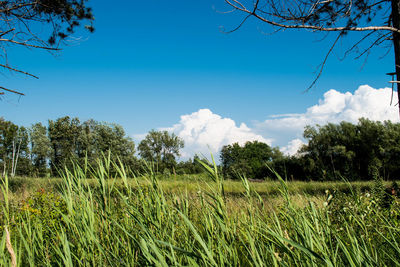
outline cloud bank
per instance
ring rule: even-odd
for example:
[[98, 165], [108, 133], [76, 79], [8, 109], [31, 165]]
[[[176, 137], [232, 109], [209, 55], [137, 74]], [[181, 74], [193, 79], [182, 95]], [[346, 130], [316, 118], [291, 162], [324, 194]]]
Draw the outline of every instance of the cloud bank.
[[[208, 109], [201, 109], [190, 114], [182, 115], [179, 122], [173, 126], [159, 129], [171, 131], [184, 140], [185, 146], [182, 152], [182, 158], [186, 159], [197, 154], [209, 155], [210, 151], [216, 156], [223, 146], [237, 142], [242, 145], [247, 141], [261, 141], [273, 146], [279, 146], [284, 154], [294, 155], [305, 142], [302, 136], [305, 125], [323, 125], [329, 122], [336, 123], [343, 121], [357, 123], [359, 118], [364, 117], [376, 121], [390, 120], [394, 122], [399, 122], [398, 107], [390, 104], [392, 90], [389, 88], [375, 89], [367, 85], [362, 85], [353, 93], [349, 92], [343, 93], [332, 89], [326, 92], [316, 105], [310, 107], [303, 113], [276, 115], [269, 116], [265, 121], [256, 123], [250, 127], [243, 123], [239, 125], [231, 118], [224, 118]], [[135, 135], [136, 139], [141, 139], [146, 135]], [[392, 102], [397, 102], [396, 96]]]
[[174, 133], [185, 141], [185, 147], [182, 153], [182, 157], [186, 158], [191, 157], [196, 154], [202, 154], [206, 156], [210, 153], [217, 154], [223, 146], [237, 142], [242, 145], [247, 141], [259, 141], [271, 144], [271, 140], [256, 133], [245, 124], [241, 123], [239, 127], [236, 125], [235, 121], [229, 118], [223, 118], [208, 109], [201, 109], [196, 112], [186, 115], [182, 115], [179, 122], [171, 127], [160, 129], [163, 130], [167, 130]]
[[[371, 120], [378, 121], [390, 120], [397, 123], [399, 119], [398, 107], [394, 105], [390, 105], [392, 90], [388, 88], [375, 89], [367, 85], [362, 85], [353, 94], [349, 92], [342, 93], [332, 89], [326, 92], [316, 105], [310, 107], [303, 113], [294, 114], [274, 115], [263, 122], [255, 124], [256, 132], [262, 135], [273, 139], [275, 144], [283, 146], [281, 150], [286, 153], [291, 154], [305, 142], [302, 138], [303, 129], [307, 125], [323, 125], [329, 122], [334, 123], [338, 123], [342, 121], [357, 123], [359, 118], [365, 117]], [[397, 103], [397, 97], [394, 97], [393, 102]]]

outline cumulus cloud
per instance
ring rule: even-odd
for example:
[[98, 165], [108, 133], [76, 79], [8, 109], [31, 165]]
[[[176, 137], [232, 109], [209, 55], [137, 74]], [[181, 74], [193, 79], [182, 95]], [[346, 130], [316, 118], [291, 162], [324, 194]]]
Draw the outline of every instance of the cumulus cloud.
[[245, 124], [243, 123], [238, 126], [236, 125], [235, 121], [229, 118], [223, 118], [208, 109], [201, 109], [196, 112], [186, 115], [182, 115], [179, 122], [171, 127], [161, 129], [174, 133], [185, 141], [185, 147], [183, 150], [182, 157], [187, 158], [199, 153], [206, 156], [210, 153], [217, 154], [223, 146], [237, 142], [241, 145], [248, 141], [259, 141], [271, 144], [271, 140], [267, 139], [256, 133]]
[[[390, 105], [390, 101], [392, 92], [391, 88], [387, 88], [375, 89], [367, 85], [362, 85], [353, 94], [350, 92], [342, 93], [332, 89], [326, 92], [318, 104], [308, 108], [305, 113], [293, 114], [275, 115], [264, 121], [256, 125], [256, 132], [260, 134], [274, 139], [274, 144], [285, 146], [281, 149], [286, 153], [291, 154], [295, 151], [295, 146], [299, 147], [302, 140], [302, 133], [306, 125], [323, 125], [329, 122], [334, 123], [338, 123], [342, 121], [357, 123], [359, 118], [364, 117], [376, 121], [390, 120], [394, 122], [398, 122], [398, 106]], [[288, 143], [289, 139], [293, 140]]]
[[[261, 141], [273, 146], [279, 146], [282, 152], [293, 156], [305, 142], [302, 136], [305, 125], [323, 125], [329, 122], [336, 123], [343, 121], [357, 123], [359, 118], [364, 117], [376, 121], [390, 120], [394, 122], [399, 122], [398, 107], [390, 104], [392, 88], [375, 89], [367, 85], [362, 85], [353, 93], [349, 92], [343, 93], [332, 89], [326, 92], [316, 105], [310, 107], [303, 113], [275, 115], [269, 116], [267, 120], [255, 124], [250, 127], [243, 123], [238, 126], [235, 121], [230, 118], [224, 118], [208, 109], [201, 109], [196, 112], [181, 116], [179, 122], [171, 127], [159, 128], [159, 130], [167, 130], [174, 133], [185, 141], [185, 147], [182, 152], [182, 159], [190, 158], [197, 154], [209, 155], [210, 152], [216, 155], [224, 145], [231, 144], [237, 142], [242, 145], [247, 141]], [[145, 134], [133, 135], [136, 140], [144, 139]]]
[[290, 141], [289, 141], [288, 145], [281, 148], [280, 149], [284, 154], [293, 155], [295, 155], [297, 152], [305, 143], [303, 140], [297, 138]]

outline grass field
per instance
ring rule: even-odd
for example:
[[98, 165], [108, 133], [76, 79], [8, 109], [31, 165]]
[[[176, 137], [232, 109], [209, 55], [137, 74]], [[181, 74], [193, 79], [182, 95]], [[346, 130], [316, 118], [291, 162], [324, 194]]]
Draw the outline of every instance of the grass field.
[[[312, 181], [308, 182], [302, 181], [286, 181], [290, 194], [306, 194], [315, 196], [326, 195], [326, 190], [333, 191], [335, 190], [343, 192], [349, 192], [349, 184], [351, 184], [352, 188], [363, 192], [370, 191], [373, 186], [373, 181], [344, 182], [320, 182]], [[161, 176], [157, 177], [158, 183], [166, 193], [179, 193], [183, 192], [194, 193], [200, 190], [208, 189], [209, 185], [214, 186], [211, 179], [205, 174], [200, 174], [196, 175], [179, 175], [166, 178]], [[41, 188], [51, 190], [55, 190], [64, 182], [62, 178], [42, 178], [16, 177], [9, 180], [10, 191], [20, 194], [24, 191], [36, 191]], [[279, 194], [280, 181], [275, 181], [253, 182], [249, 182], [254, 190], [259, 194], [264, 196], [273, 196]], [[223, 180], [226, 195], [242, 195], [245, 191], [241, 180]], [[136, 181], [139, 180], [139, 184], [143, 185], [150, 184], [148, 177], [128, 178], [128, 183], [135, 188], [137, 185]], [[94, 186], [98, 183], [97, 179], [86, 179], [88, 183]], [[116, 185], [120, 187], [123, 183], [122, 179], [116, 179]], [[387, 187], [391, 182], [384, 182]]]
[[87, 179], [84, 171], [78, 168], [58, 179], [39, 179], [17, 178], [3, 180], [0, 221], [4, 230], [0, 245], [0, 265], [5, 266], [52, 266], [56, 265], [77, 266], [171, 266], [282, 266], [391, 266], [400, 265], [400, 207], [398, 198], [387, 198], [375, 183], [328, 183], [286, 182], [282, 180], [275, 182], [250, 183], [246, 180], [238, 181], [223, 181], [214, 168], [204, 166], [209, 176], [166, 178], [158, 177], [152, 173], [139, 178], [128, 178], [122, 166], [114, 165], [118, 170], [118, 180], [108, 176], [108, 170], [113, 163], [106, 162], [90, 174], [95, 179]]

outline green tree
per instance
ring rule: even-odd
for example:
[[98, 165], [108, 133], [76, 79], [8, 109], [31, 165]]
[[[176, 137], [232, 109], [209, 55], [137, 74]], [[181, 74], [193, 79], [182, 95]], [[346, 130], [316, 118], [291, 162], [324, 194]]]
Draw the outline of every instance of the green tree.
[[30, 175], [31, 169], [30, 153], [29, 144], [29, 136], [28, 131], [24, 126], [19, 126], [13, 141], [12, 166], [11, 173], [11, 177], [14, 177], [16, 174], [25, 176]]
[[52, 148], [51, 166], [52, 174], [54, 175], [58, 175], [58, 171], [62, 170], [65, 166], [70, 167], [73, 161], [76, 161], [78, 157], [76, 152], [79, 146], [78, 140], [80, 136], [81, 130], [80, 122], [78, 118], [74, 118], [72, 119], [68, 116], [57, 119], [56, 121], [49, 120], [48, 133]]
[[5, 174], [9, 174], [14, 177], [16, 174], [23, 175], [29, 175], [29, 161], [28, 134], [26, 128], [20, 127], [9, 121], [7, 121], [0, 117], [0, 155], [3, 177]]
[[177, 163], [176, 168], [176, 173], [179, 174], [198, 174], [204, 172], [204, 168], [199, 164], [196, 162], [200, 160], [200, 157], [197, 155], [195, 155], [192, 160], [190, 157], [189, 159], [185, 161], [181, 161]]
[[96, 135], [97, 128], [99, 123], [92, 119], [89, 119], [81, 124], [80, 129], [79, 138], [78, 136], [77, 156], [80, 160], [81, 164], [86, 158], [90, 164], [93, 164], [95, 160], [99, 153], [97, 152], [96, 143], [97, 142]]
[[180, 156], [180, 149], [184, 147], [184, 141], [173, 133], [171, 134], [167, 131], [159, 131], [151, 130], [146, 136], [139, 144], [138, 148], [140, 156], [144, 159], [148, 161], [154, 162], [156, 165], [156, 171], [163, 172], [165, 168], [174, 172], [176, 165], [176, 157]]
[[238, 175], [244, 175], [249, 178], [263, 179], [271, 174], [266, 164], [272, 164], [272, 160], [277, 159], [283, 156], [279, 149], [273, 149], [267, 144], [256, 141], [251, 142], [246, 142], [243, 147], [236, 143], [224, 146], [221, 150], [220, 156], [222, 167], [222, 172], [226, 178], [238, 178]]
[[[343, 122], [341, 125], [329, 124], [322, 126], [312, 127], [306, 126], [304, 133], [304, 137], [309, 141], [308, 145], [300, 152], [306, 152], [310, 160], [309, 170], [315, 175], [314, 179], [328, 180], [337, 179], [339, 174], [344, 175], [349, 179], [355, 176], [353, 172], [354, 142], [354, 138], [356, 129], [354, 125]], [[347, 135], [344, 134], [343, 127], [347, 127]]]
[[49, 138], [47, 134], [47, 127], [39, 123], [35, 123], [37, 124], [32, 125], [29, 131], [30, 135], [31, 155], [31, 159], [33, 167], [33, 171], [32, 175], [42, 177], [47, 174], [47, 170], [48, 160], [52, 153], [51, 143]]
[[94, 157], [97, 158], [102, 156], [101, 153], [111, 153], [115, 160], [118, 158], [123, 164], [127, 166], [131, 166], [135, 164], [135, 145], [131, 138], [125, 136], [125, 132], [122, 126], [112, 123], [97, 123], [94, 128], [93, 139], [93, 148], [92, 152]]
[[342, 122], [339, 124], [328, 124], [323, 126], [309, 127], [305, 127], [304, 136], [308, 141], [308, 145], [304, 146], [301, 151], [305, 173], [314, 179], [321, 180], [339, 180], [343, 177], [352, 180], [369, 180], [373, 178], [375, 171], [387, 179], [399, 177], [400, 171], [400, 125], [389, 122], [376, 122], [365, 119], [360, 119], [357, 125], [346, 122]]

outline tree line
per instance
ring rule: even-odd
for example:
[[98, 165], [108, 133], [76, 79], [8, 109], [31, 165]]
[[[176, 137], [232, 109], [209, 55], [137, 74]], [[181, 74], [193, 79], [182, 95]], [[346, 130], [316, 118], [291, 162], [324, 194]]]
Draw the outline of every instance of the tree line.
[[[202, 168], [196, 163], [198, 156], [186, 161], [176, 162], [184, 145], [184, 141], [174, 134], [166, 131], [151, 130], [137, 147], [131, 138], [127, 136], [122, 126], [114, 123], [100, 122], [91, 119], [83, 122], [78, 119], [66, 116], [55, 120], [49, 120], [47, 126], [37, 122], [30, 127], [19, 126], [0, 117], [0, 167], [1, 175], [38, 177], [51, 176], [58, 176], [59, 172], [76, 164], [83, 166], [95, 166], [99, 158], [110, 155], [113, 161], [122, 163], [126, 168], [135, 173], [142, 173], [148, 169], [150, 164], [153, 171], [164, 174], [193, 174], [202, 172]], [[241, 176], [256, 179], [275, 179], [274, 171], [291, 180], [317, 180], [321, 181], [340, 180], [370, 180], [378, 176], [387, 179], [398, 179], [400, 175], [400, 124], [388, 121], [376, 122], [361, 118], [357, 124], [346, 122], [305, 127], [304, 134], [307, 144], [302, 146], [296, 155], [291, 156], [285, 155], [277, 148], [258, 141], [248, 142], [241, 146], [237, 143], [224, 146], [220, 152], [220, 169], [226, 179], [237, 179]]]
[[356, 125], [345, 121], [338, 124], [329, 123], [323, 126], [318, 125], [314, 127], [306, 126], [304, 132], [304, 137], [308, 142], [300, 148], [297, 154], [292, 156], [283, 155], [278, 148], [272, 148], [268, 145], [260, 142], [248, 142], [242, 146], [237, 143], [223, 147], [220, 155], [222, 171], [225, 177], [234, 179], [244, 174], [247, 178], [263, 179], [269, 177], [273, 179], [275, 171], [287, 179], [328, 181], [333, 180], [371, 180], [377, 176], [387, 179], [399, 179], [400, 175], [400, 124], [387, 121], [383, 122], [376, 122], [361, 118]]
[[53, 120], [49, 120], [47, 126], [37, 122], [30, 127], [19, 126], [0, 117], [0, 169], [2, 175], [39, 177], [50, 176], [57, 176], [65, 168], [72, 168], [75, 163], [84, 166], [95, 166], [98, 159], [109, 154], [113, 161], [120, 162], [127, 168], [134, 172], [143, 172], [151, 162], [156, 172], [165, 173], [195, 173], [200, 170], [194, 166], [194, 161], [190, 160], [178, 164], [176, 159], [180, 154], [180, 150], [184, 145], [183, 140], [176, 136], [165, 131], [150, 131], [144, 139], [138, 144], [138, 152], [140, 158], [136, 157], [136, 149], [135, 144], [131, 138], [127, 136], [122, 126], [114, 123], [100, 122], [91, 119], [83, 122], [78, 119], [66, 116]]

